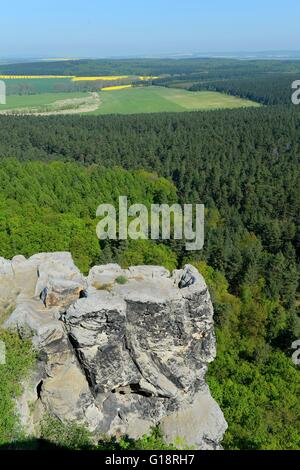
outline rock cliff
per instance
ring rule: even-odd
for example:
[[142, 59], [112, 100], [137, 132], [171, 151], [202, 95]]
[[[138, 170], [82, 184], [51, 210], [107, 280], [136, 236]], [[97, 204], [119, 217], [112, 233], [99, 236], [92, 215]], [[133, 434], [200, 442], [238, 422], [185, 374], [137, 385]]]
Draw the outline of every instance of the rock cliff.
[[171, 274], [163, 267], [139, 266], [124, 270], [114, 264], [94, 267], [85, 278], [76, 267], [69, 253], [37, 254], [28, 259], [19, 256], [10, 261], [0, 258], [0, 311], [8, 316], [3, 326], [17, 330], [22, 337], [31, 337], [38, 352], [39, 361], [30, 381], [26, 386], [24, 394], [17, 404], [22, 421], [30, 432], [37, 432], [39, 421], [44, 411], [64, 421], [75, 420], [85, 425], [96, 435], [127, 435], [136, 438], [148, 432], [154, 426], [159, 426], [167, 442], [186, 445], [201, 449], [218, 449], [227, 426], [221, 410], [211, 395], [205, 379], [208, 363], [214, 360], [216, 355], [212, 305], [205, 281], [195, 268], [189, 265]]

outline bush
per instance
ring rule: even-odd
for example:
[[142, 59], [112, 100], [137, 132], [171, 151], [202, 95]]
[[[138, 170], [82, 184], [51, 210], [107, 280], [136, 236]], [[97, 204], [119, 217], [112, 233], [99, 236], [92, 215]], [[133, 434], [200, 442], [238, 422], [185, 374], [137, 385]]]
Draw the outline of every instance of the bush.
[[71, 450], [81, 450], [94, 448], [92, 441], [92, 437], [89, 431], [83, 426], [72, 422], [64, 423], [56, 418], [47, 415], [43, 420], [41, 426], [41, 436], [42, 440], [52, 447], [59, 447]]
[[19, 420], [15, 410], [14, 399], [21, 395], [22, 391], [21, 381], [27, 377], [35, 362], [35, 354], [30, 340], [21, 340], [19, 336], [15, 333], [6, 331], [0, 329], [0, 340], [5, 343], [6, 351], [6, 363], [0, 366], [0, 446], [19, 439], [21, 435], [21, 430], [19, 424]]
[[119, 441], [114, 437], [108, 437], [104, 436], [97, 444], [93, 443], [93, 436], [84, 426], [71, 422], [63, 423], [56, 418], [47, 415], [42, 422], [40, 446], [45, 447], [49, 447], [62, 448], [70, 450], [157, 450], [169, 450], [176, 449], [171, 445], [167, 445], [164, 441], [159, 429], [154, 428], [149, 435], [145, 435], [141, 438], [136, 440], [132, 439], [127, 436], [122, 436]]

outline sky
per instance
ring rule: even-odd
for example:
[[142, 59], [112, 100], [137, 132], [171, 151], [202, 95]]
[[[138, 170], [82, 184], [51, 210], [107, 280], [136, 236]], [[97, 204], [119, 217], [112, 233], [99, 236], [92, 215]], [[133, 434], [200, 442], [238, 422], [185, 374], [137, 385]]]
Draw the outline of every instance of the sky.
[[16, 0], [0, 2], [0, 57], [86, 57], [153, 56], [163, 54], [177, 54], [230, 52], [239, 51], [300, 50], [300, 0], [294, 0], [168, 0], [50, 0]]

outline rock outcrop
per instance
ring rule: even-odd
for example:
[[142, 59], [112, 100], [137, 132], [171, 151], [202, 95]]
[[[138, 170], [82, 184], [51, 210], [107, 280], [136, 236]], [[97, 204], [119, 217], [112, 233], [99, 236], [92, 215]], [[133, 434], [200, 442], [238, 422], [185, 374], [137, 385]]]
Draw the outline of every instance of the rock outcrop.
[[[21, 256], [9, 261], [0, 258], [0, 308], [12, 311], [5, 322], [5, 327], [17, 329], [21, 336], [31, 336], [39, 354], [38, 367], [26, 389], [26, 396], [35, 396], [35, 407], [27, 407], [24, 395], [18, 406], [24, 422], [32, 431], [35, 427], [44, 411], [64, 421], [75, 420], [85, 425], [96, 435], [127, 435], [136, 438], [148, 433], [153, 426], [159, 426], [167, 442], [179, 443], [201, 449], [218, 449], [227, 426], [221, 410], [211, 395], [205, 379], [208, 364], [216, 357], [212, 304], [205, 281], [195, 268], [189, 265], [172, 273], [161, 267], [143, 266], [132, 267], [126, 270], [115, 264], [93, 267], [86, 279], [76, 268], [69, 253], [38, 254], [27, 260]], [[39, 295], [46, 288], [46, 302], [42, 302]]]

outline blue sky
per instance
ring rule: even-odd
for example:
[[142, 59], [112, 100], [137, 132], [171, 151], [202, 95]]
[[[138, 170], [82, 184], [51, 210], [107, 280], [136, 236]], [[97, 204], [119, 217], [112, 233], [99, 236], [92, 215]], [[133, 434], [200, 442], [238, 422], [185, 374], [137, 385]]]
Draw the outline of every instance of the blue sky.
[[164, 53], [216, 52], [275, 50], [300, 50], [300, 0], [254, 0], [250, 1], [240, 0], [148, 0], [85, 0], [16, 0], [0, 2], [0, 57], [50, 57], [54, 56], [81, 57], [94, 57], [159, 54]]

